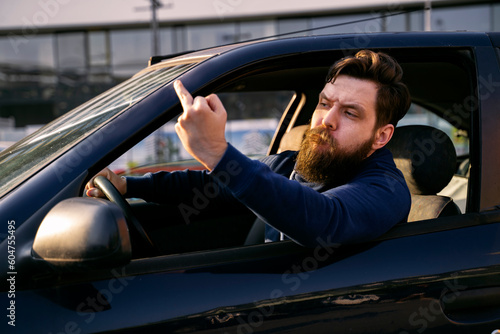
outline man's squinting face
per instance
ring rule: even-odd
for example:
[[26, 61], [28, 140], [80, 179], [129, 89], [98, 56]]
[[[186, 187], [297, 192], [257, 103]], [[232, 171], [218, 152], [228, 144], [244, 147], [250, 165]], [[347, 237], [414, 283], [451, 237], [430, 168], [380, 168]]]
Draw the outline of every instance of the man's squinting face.
[[333, 84], [328, 82], [319, 96], [319, 101], [311, 121], [311, 128], [307, 131], [297, 158], [296, 170], [309, 181], [314, 182], [341, 184], [346, 183], [364, 159], [379, 148], [377, 143], [378, 131], [375, 131], [376, 115], [375, 107], [377, 91], [377, 87], [374, 82], [355, 78], [344, 75], [340, 75]]
[[[319, 101], [311, 121], [311, 128], [319, 127], [321, 126], [326, 127], [329, 133], [336, 141], [341, 149], [352, 152], [358, 149], [360, 145], [368, 140], [373, 138], [376, 121], [376, 111], [375, 111], [377, 92], [377, 87], [374, 82], [344, 75], [340, 75], [333, 84], [327, 82], [319, 97]], [[372, 154], [376, 147], [368, 153]]]

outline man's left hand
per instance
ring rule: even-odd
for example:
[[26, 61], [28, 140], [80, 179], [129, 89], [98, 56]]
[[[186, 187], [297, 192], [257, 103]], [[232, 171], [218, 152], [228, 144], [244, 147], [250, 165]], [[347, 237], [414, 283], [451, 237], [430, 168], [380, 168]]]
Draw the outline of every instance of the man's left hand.
[[174, 84], [174, 88], [179, 98], [184, 111], [175, 125], [175, 129], [185, 149], [196, 159], [208, 169], [212, 170], [222, 158], [228, 146], [225, 136], [225, 128], [227, 117], [226, 110], [217, 95], [213, 94], [206, 97], [197, 96], [195, 99], [178, 79]]

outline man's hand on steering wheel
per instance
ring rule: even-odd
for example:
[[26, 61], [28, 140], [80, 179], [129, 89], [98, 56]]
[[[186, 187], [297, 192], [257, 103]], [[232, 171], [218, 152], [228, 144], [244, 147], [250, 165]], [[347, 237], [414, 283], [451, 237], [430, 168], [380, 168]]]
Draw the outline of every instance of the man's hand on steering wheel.
[[97, 174], [86, 184], [85, 188], [87, 196], [92, 197], [99, 197], [104, 198], [105, 196], [103, 192], [94, 185], [94, 179], [98, 176], [103, 176], [111, 182], [120, 193], [123, 196], [127, 191], [127, 185], [125, 179], [117, 175], [108, 168], [105, 168]]
[[143, 227], [135, 216], [131, 207], [124, 197], [126, 190], [126, 180], [120, 177], [107, 168], [105, 168], [91, 179], [85, 186], [87, 196], [92, 197], [103, 197], [108, 199], [119, 206], [123, 212], [128, 225], [133, 246], [133, 251], [136, 257], [154, 256], [158, 253], [157, 249], [147, 232]]

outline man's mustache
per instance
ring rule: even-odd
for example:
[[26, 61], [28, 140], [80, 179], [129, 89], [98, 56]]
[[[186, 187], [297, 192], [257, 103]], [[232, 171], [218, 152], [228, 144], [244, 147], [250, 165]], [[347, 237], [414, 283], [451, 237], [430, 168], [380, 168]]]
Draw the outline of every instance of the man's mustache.
[[312, 128], [306, 131], [304, 140], [308, 140], [312, 143], [316, 144], [317, 145], [323, 145], [328, 144], [331, 148], [336, 147], [336, 139], [331, 135], [329, 130], [326, 127], [322, 126], [317, 126], [319, 127]]

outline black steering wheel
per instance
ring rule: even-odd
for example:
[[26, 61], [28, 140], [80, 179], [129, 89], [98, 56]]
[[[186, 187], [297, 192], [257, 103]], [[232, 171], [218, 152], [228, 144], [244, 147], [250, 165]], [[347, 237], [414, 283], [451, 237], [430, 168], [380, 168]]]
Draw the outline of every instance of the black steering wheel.
[[142, 256], [157, 254], [157, 249], [146, 231], [135, 216], [130, 205], [111, 182], [103, 176], [97, 176], [94, 180], [94, 185], [101, 190], [110, 201], [118, 205], [123, 212], [129, 228], [131, 236], [131, 240], [135, 242], [137, 247], [133, 247], [133, 251], [136, 256], [138, 252]]

